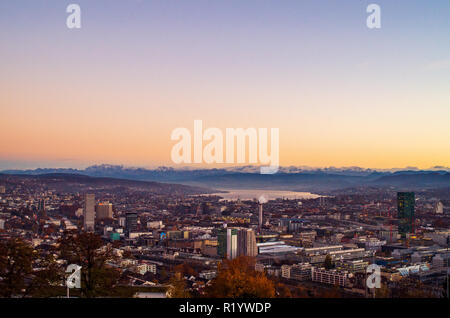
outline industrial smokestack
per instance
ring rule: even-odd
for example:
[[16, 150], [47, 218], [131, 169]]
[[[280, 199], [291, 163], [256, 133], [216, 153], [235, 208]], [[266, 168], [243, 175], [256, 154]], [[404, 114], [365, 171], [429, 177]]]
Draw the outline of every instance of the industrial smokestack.
[[259, 205], [259, 210], [258, 227], [260, 234], [261, 232], [263, 221], [263, 206], [260, 202]]
[[259, 207], [258, 227], [259, 234], [260, 232], [261, 234], [263, 222], [263, 204], [267, 202], [267, 200], [264, 196], [260, 196], [259, 201], [258, 207]]

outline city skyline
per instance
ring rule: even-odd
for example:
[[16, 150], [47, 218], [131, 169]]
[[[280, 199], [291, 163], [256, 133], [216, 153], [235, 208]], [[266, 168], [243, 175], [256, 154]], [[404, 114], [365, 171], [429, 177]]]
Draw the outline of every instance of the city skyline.
[[429, 299], [431, 306], [448, 303], [450, 295], [450, 70], [450, 0], [395, 0], [338, 1], [334, 0], [95, 0], [17, 0], [0, 2], [0, 300], [18, 310], [29, 302], [44, 304], [43, 313], [62, 313], [75, 298], [81, 314], [87, 314], [83, 299], [105, 313], [111, 301], [134, 312], [162, 311], [163, 315], [186, 313], [215, 317], [223, 314], [307, 312], [328, 307], [332, 312], [359, 313], [355, 305], [387, 304], [412, 309], [403, 299], [422, 305]]
[[[0, 169], [51, 167], [69, 167], [78, 168], [104, 163], [144, 167], [175, 166], [170, 159], [170, 151], [175, 142], [170, 140], [171, 131], [178, 127], [192, 128], [193, 120], [202, 119], [206, 127], [275, 127], [280, 129], [280, 166], [287, 166], [388, 168], [450, 166], [450, 149], [445, 146], [450, 136], [449, 118], [450, 46], [448, 39], [450, 4], [446, 0], [428, 4], [418, 1], [377, 1], [381, 8], [382, 28], [375, 30], [368, 29], [366, 23], [368, 2], [286, 1], [281, 4], [277, 2], [234, 1], [221, 3], [198, 1], [183, 3], [167, 1], [96, 1], [77, 1], [81, 8], [82, 28], [70, 31], [65, 25], [67, 4], [54, 1], [26, 1], [27, 7], [18, 2], [0, 3], [0, 37], [6, 45], [0, 53], [0, 104]], [[191, 165], [206, 168], [225, 165]]]

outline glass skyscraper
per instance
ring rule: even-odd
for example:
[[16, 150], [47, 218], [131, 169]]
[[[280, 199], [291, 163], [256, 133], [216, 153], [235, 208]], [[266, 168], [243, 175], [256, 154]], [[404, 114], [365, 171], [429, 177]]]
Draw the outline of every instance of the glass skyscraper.
[[224, 258], [233, 259], [239, 256], [257, 256], [257, 249], [255, 233], [252, 229], [242, 228], [225, 228], [219, 230], [217, 235], [218, 237], [218, 255]]
[[414, 216], [415, 208], [415, 192], [397, 192], [397, 202], [398, 212], [397, 216], [398, 220], [398, 231], [401, 235], [402, 238], [405, 238], [407, 233], [414, 233], [414, 224], [415, 220]]

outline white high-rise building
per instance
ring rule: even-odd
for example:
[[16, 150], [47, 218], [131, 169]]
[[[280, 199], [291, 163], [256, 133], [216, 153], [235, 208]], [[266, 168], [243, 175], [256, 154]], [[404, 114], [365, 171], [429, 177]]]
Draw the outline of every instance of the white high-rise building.
[[255, 233], [252, 229], [242, 228], [243, 229], [238, 229], [238, 256], [248, 256], [253, 257], [257, 256], [258, 252]]
[[263, 203], [259, 203], [258, 206], [258, 230], [260, 234], [262, 230], [263, 217], [262, 204]]
[[87, 231], [94, 231], [95, 227], [95, 195], [93, 194], [85, 194], [84, 207], [83, 211], [84, 215], [84, 230]]
[[238, 249], [238, 234], [236, 229], [229, 228], [228, 230], [227, 228], [227, 258], [229, 259], [233, 259], [237, 257]]

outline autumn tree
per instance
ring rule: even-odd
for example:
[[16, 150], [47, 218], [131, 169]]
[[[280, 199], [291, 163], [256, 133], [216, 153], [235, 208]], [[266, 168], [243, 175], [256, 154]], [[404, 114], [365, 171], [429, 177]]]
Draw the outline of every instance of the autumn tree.
[[299, 285], [293, 290], [292, 297], [295, 298], [311, 298], [313, 295], [313, 290], [304, 286], [300, 285]]
[[386, 283], [381, 283], [381, 284], [380, 288], [376, 288], [375, 291], [375, 297], [378, 298], [390, 298], [390, 290]]
[[411, 278], [404, 278], [397, 282], [396, 283], [391, 290], [392, 298], [435, 298], [436, 296], [430, 287], [431, 286], [427, 286], [419, 281]]
[[327, 254], [325, 258], [323, 266], [325, 267], [325, 269], [329, 270], [333, 268], [334, 266], [331, 255]]
[[182, 272], [176, 272], [174, 276], [170, 279], [169, 284], [169, 288], [167, 293], [169, 298], [189, 298], [191, 294], [187, 291], [186, 287], [186, 283], [181, 273]]
[[291, 298], [293, 297], [291, 291], [286, 285], [281, 283], [277, 283], [276, 288], [276, 290], [278, 297], [283, 298]]
[[120, 277], [120, 272], [106, 263], [113, 261], [116, 257], [113, 252], [113, 248], [111, 244], [105, 245], [100, 236], [96, 234], [87, 232], [80, 233], [70, 233], [64, 236], [60, 241], [59, 249], [61, 258], [67, 261], [67, 264], [76, 264], [82, 267], [81, 272], [81, 295], [84, 297], [108, 296]]
[[0, 242], [0, 277], [2, 278], [0, 282], [0, 295], [3, 297], [8, 297], [17, 296], [27, 289], [26, 279], [33, 273], [33, 261], [36, 257], [33, 248], [24, 241], [17, 238], [13, 238], [5, 242]]
[[447, 283], [448, 285], [448, 281], [449, 280], [445, 279], [442, 287], [442, 298], [449, 298], [448, 292], [448, 288]]
[[0, 242], [0, 297], [26, 297], [30, 296], [39, 297], [45, 297], [52, 296], [51, 290], [54, 290], [54, 286], [62, 284], [62, 272], [60, 267], [56, 262], [52, 254], [39, 253], [39, 250], [35, 250], [29, 243], [19, 238], [12, 238], [8, 240]]
[[174, 268], [174, 272], [178, 273], [178, 272], [182, 274], [182, 275], [191, 276], [197, 276], [198, 274], [196, 270], [189, 265], [185, 263], [177, 265]]
[[212, 281], [211, 285], [207, 289], [206, 293], [208, 297], [223, 298], [270, 298], [275, 296], [275, 287], [273, 282], [267, 278], [265, 274], [254, 270], [254, 259], [247, 257], [239, 257], [232, 260], [223, 260], [218, 266], [218, 274]]
[[335, 285], [331, 288], [324, 288], [315, 292], [315, 297], [322, 298], [341, 298], [342, 296], [342, 292], [339, 286], [340, 285]]

